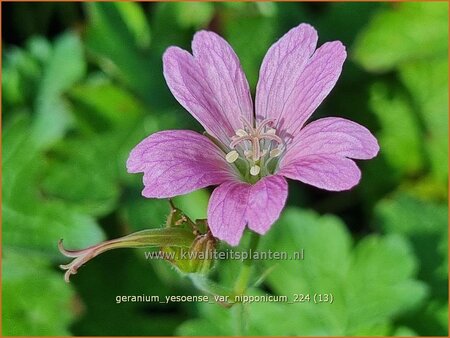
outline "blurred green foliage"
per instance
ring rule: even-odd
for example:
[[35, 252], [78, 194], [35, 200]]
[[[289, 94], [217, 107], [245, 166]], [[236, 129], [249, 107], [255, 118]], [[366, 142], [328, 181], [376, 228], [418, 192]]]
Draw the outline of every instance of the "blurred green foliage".
[[[263, 249], [277, 251], [286, 251], [292, 254], [300, 248], [304, 248], [305, 260], [269, 261], [264, 263], [270, 266], [277, 264], [266, 280], [267, 287], [276, 295], [288, 295], [294, 304], [274, 303], [263, 303], [245, 304], [244, 313], [249, 318], [243, 332], [233, 332], [237, 334], [262, 335], [342, 335], [388, 335], [393, 333], [391, 318], [397, 314], [415, 307], [422, 301], [427, 293], [426, 285], [411, 278], [418, 266], [407, 242], [401, 237], [394, 235], [384, 236], [372, 235], [361, 240], [355, 248], [350, 235], [341, 220], [333, 216], [319, 216], [314, 213], [293, 208], [285, 211], [283, 216], [272, 231], [264, 238]], [[210, 311], [209, 305], [203, 305], [204, 318], [187, 322], [179, 329], [182, 335], [206, 335], [212, 332], [216, 335], [228, 335], [236, 326], [232, 311], [225, 309]], [[332, 293], [336, 299], [332, 304], [315, 304], [312, 299], [314, 293]], [[294, 294], [311, 295], [311, 300], [302, 303], [294, 302]], [[271, 318], [270, 322], [263, 318]]]
[[[77, 4], [9, 4], [3, 12], [11, 15], [5, 35], [2, 58], [2, 166], [3, 263], [2, 271], [3, 335], [235, 335], [448, 335], [448, 295], [448, 3], [440, 3], [141, 3], [93, 3]], [[162, 53], [170, 44], [188, 48], [193, 34], [200, 29], [211, 29], [221, 34], [236, 48], [253, 91], [256, 85], [260, 63], [271, 43], [301, 21], [315, 25], [321, 41], [343, 40], [350, 54], [338, 85], [314, 116], [343, 116], [364, 124], [377, 135], [382, 149], [377, 159], [360, 164], [364, 178], [358, 188], [346, 193], [326, 193], [296, 182], [290, 182], [289, 208], [263, 239], [262, 248], [289, 252], [305, 249], [305, 261], [260, 261], [256, 269], [263, 278], [250, 292], [255, 295], [291, 295], [297, 293], [334, 293], [334, 304], [295, 303], [252, 303], [226, 310], [215, 304], [175, 303], [115, 303], [117, 295], [190, 295], [198, 293], [187, 279], [183, 279], [165, 262], [146, 262], [142, 251], [113, 251], [87, 264], [68, 286], [56, 266], [65, 262], [55, 243], [63, 237], [68, 248], [80, 248], [146, 228], [160, 227], [169, 209], [166, 201], [141, 198], [141, 176], [126, 174], [125, 162], [131, 148], [149, 134], [158, 130], [180, 128], [201, 130], [200, 126], [179, 106], [167, 88], [162, 75]], [[204, 190], [174, 200], [192, 219], [205, 217], [210, 190]], [[240, 262], [219, 262], [212, 277], [229, 284]]]

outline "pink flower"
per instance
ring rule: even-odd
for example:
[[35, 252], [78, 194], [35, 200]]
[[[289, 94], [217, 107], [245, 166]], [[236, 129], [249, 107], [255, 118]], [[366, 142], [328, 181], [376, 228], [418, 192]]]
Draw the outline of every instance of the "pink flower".
[[144, 196], [150, 198], [169, 198], [212, 185], [219, 185], [212, 193], [208, 209], [208, 222], [214, 236], [233, 245], [238, 244], [246, 225], [252, 230], [260, 234], [266, 233], [278, 218], [285, 204], [288, 189], [286, 177], [328, 190], [335, 191], [347, 190], [359, 183], [361, 173], [353, 159], [371, 159], [378, 153], [379, 147], [375, 138], [364, 126], [342, 118], [323, 118], [304, 125], [315, 110], [333, 88], [340, 74], [346, 55], [345, 48], [340, 41], [327, 42], [317, 49], [317, 31], [309, 24], [300, 24], [286, 34], [270, 48], [263, 61], [257, 86], [254, 111], [249, 87], [238, 58], [229, 44], [214, 32], [202, 31], [195, 34], [192, 44], [193, 55], [177, 47], [169, 47], [163, 57], [165, 79], [172, 93], [179, 102], [205, 128], [207, 136], [188, 130], [174, 130], [158, 132], [146, 138], [133, 149], [127, 162], [129, 173], [144, 172]]

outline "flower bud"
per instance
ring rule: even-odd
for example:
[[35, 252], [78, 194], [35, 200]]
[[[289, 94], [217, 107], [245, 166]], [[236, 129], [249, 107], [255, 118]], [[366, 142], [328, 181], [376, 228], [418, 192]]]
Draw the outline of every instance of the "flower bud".
[[215, 251], [217, 242], [209, 231], [205, 234], [198, 234], [192, 243], [189, 249], [182, 247], [168, 247], [162, 248], [162, 251], [166, 253], [165, 257], [169, 257], [174, 258], [169, 260], [181, 273], [193, 273], [206, 274], [213, 268]]

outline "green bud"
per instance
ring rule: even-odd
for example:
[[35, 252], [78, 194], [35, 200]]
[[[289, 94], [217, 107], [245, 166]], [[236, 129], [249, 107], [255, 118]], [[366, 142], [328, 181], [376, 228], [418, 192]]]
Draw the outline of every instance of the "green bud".
[[58, 244], [59, 250], [64, 255], [73, 259], [69, 264], [59, 266], [66, 271], [65, 278], [68, 283], [71, 275], [76, 274], [79, 268], [93, 258], [104, 252], [114, 249], [123, 248], [145, 248], [166, 246], [169, 245], [175, 248], [189, 248], [195, 239], [193, 233], [185, 229], [179, 228], [163, 228], [159, 229], [150, 229], [144, 230], [119, 238], [103, 242], [85, 249], [77, 250], [68, 250], [64, 248], [62, 238]]
[[209, 231], [205, 234], [201, 234], [197, 235], [189, 249], [182, 247], [175, 248], [173, 247], [163, 248], [164, 252], [168, 253], [168, 257], [170, 252], [174, 258], [171, 262], [180, 272], [189, 274], [193, 273], [206, 274], [213, 268], [214, 262], [214, 258], [217, 241], [211, 234]]
[[181, 273], [193, 273], [206, 274], [213, 266], [216, 240], [209, 231], [206, 220], [198, 220], [194, 222], [188, 217], [169, 200], [171, 208], [170, 212], [167, 218], [165, 227], [157, 229], [150, 229], [144, 230], [119, 238], [111, 240], [80, 250], [68, 250], [63, 247], [62, 240], [57, 244], [62, 254], [73, 259], [69, 264], [59, 266], [66, 271], [64, 279], [68, 282], [71, 275], [76, 274], [79, 268], [93, 258], [102, 253], [113, 249], [122, 248], [160, 248], [161, 251], [167, 253], [166, 259], [178, 269]]

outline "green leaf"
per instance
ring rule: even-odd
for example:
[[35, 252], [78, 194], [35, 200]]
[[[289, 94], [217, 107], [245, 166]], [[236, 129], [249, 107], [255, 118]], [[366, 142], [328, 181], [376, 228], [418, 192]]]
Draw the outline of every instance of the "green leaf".
[[[383, 237], [374, 235], [366, 237], [354, 247], [347, 230], [340, 220], [332, 216], [318, 216], [311, 212], [301, 211], [297, 209], [288, 209], [267, 235], [262, 238], [262, 250], [285, 252], [292, 258], [295, 251], [304, 250], [304, 260], [289, 259], [264, 262], [266, 266], [275, 265], [274, 270], [267, 276], [266, 285], [274, 296], [288, 296], [289, 302], [257, 302], [243, 305], [242, 310], [231, 308], [239, 314], [208, 304], [200, 305], [201, 317], [184, 323], [177, 333], [185, 335], [227, 335], [232, 334], [261, 335], [388, 335], [391, 331], [395, 319], [419, 305], [426, 294], [426, 288], [424, 284], [415, 280], [416, 262], [408, 244], [402, 237], [393, 235]], [[313, 298], [315, 293], [332, 294], [334, 299], [332, 304], [327, 303], [315, 304]], [[308, 302], [293, 302], [295, 294], [309, 294], [312, 299]], [[250, 290], [251, 295], [268, 295], [260, 290]], [[242, 332], [236, 331], [238, 318], [242, 320]]]
[[429, 2], [425, 3], [415, 2], [409, 3], [389, 4], [390, 8], [383, 9], [373, 18], [367, 27], [360, 35], [355, 43], [353, 56], [356, 61], [369, 71], [381, 72], [390, 70], [400, 64], [421, 59], [432, 59], [438, 57], [446, 57], [448, 48], [448, 3]]
[[[372, 2], [349, 2], [345, 3], [339, 2], [329, 2], [326, 7], [324, 6], [322, 15], [317, 17], [317, 22], [311, 22], [309, 18], [305, 19], [305, 22], [309, 22], [318, 30], [320, 41], [340, 40], [347, 46], [351, 46], [357, 34], [367, 23], [379, 7], [383, 5], [383, 4]], [[349, 71], [349, 65], [346, 64], [344, 74]], [[358, 16], [354, 14], [358, 12]]]
[[[107, 167], [104, 166], [106, 162], [96, 144], [91, 145], [90, 147], [84, 146], [84, 143], [74, 142], [63, 142], [64, 148], [60, 147], [53, 153], [53, 157], [49, 164], [48, 174], [44, 179], [42, 183], [42, 189], [49, 196], [53, 198], [63, 199], [66, 203], [72, 205], [73, 208], [90, 215], [98, 216], [107, 214], [114, 208], [119, 197], [120, 190], [117, 180], [116, 168], [111, 166]], [[86, 175], [87, 171], [91, 174]]]
[[422, 135], [418, 119], [406, 96], [397, 89], [389, 87], [383, 83], [377, 83], [372, 87], [370, 104], [379, 121], [381, 128], [377, 135], [381, 147], [380, 155], [384, 157], [390, 166], [395, 170], [398, 175], [412, 174], [416, 173], [422, 169], [423, 163]]
[[182, 195], [174, 198], [174, 202], [176, 206], [188, 215], [192, 220], [199, 219], [203, 219], [207, 218], [207, 210], [209, 198], [210, 194], [208, 193], [206, 189], [201, 189], [185, 195]]
[[[150, 20], [152, 29], [154, 36], [152, 43], [152, 51], [157, 55], [160, 60], [163, 53], [170, 45], [179, 46], [188, 49], [194, 32], [182, 28], [179, 24], [179, 7], [178, 2], [159, 2], [155, 8]], [[161, 67], [163, 62], [158, 62]]]
[[67, 102], [62, 95], [85, 75], [86, 67], [86, 63], [84, 59], [83, 48], [79, 38], [74, 32], [68, 32], [58, 38], [55, 42], [52, 54], [44, 65], [43, 75], [39, 87], [35, 103], [36, 118], [33, 123], [32, 136], [35, 143], [42, 148], [46, 148], [52, 145], [62, 137], [72, 121], [70, 109]]
[[[132, 231], [140, 230], [144, 229], [161, 227], [164, 223], [170, 210], [169, 204], [166, 200], [154, 199], [150, 199], [144, 198], [137, 189], [134, 195], [127, 198], [121, 206], [120, 211], [121, 218], [124, 224], [127, 224]], [[139, 183], [142, 184], [140, 181], [141, 178], [139, 177]]]
[[[38, 82], [42, 74], [42, 65], [40, 61], [33, 53], [33, 48], [31, 52], [27, 50], [15, 47], [10, 47], [4, 52], [2, 68], [2, 92], [4, 100], [1, 105], [12, 109], [22, 105], [28, 104], [35, 99]], [[32, 44], [39, 38], [30, 39], [29, 43]]]
[[403, 82], [410, 92], [415, 105], [419, 108], [424, 127], [424, 131], [425, 135], [424, 139], [426, 148], [430, 161], [433, 175], [437, 182], [446, 185], [448, 178], [448, 168], [447, 164], [448, 160], [448, 60], [446, 56], [442, 58], [429, 61], [423, 61], [405, 64], [400, 67], [400, 76]]
[[[75, 284], [85, 307], [90, 310], [84, 313], [73, 327], [73, 334], [78, 336], [97, 335], [127, 336], [126, 335], [143, 336], [153, 333], [168, 336], [173, 334], [174, 327], [186, 317], [185, 311], [167, 311], [169, 304], [161, 304], [157, 302], [140, 303], [134, 302], [122, 302], [117, 305], [116, 298], [120, 295], [159, 295], [163, 301], [165, 296], [171, 296], [180, 291], [172, 286], [174, 282], [179, 281], [179, 276], [174, 275], [170, 281], [164, 282], [155, 274], [153, 266], [145, 258], [144, 254], [145, 250], [117, 250], [101, 256], [84, 266], [78, 275], [72, 277], [71, 283]], [[167, 262], [163, 261], [161, 265], [168, 266]], [[191, 304], [184, 304], [188, 308]]]
[[46, 261], [33, 255], [23, 255], [11, 250], [6, 250], [2, 258], [2, 297], [3, 307], [8, 310], [2, 312], [3, 326], [3, 336], [44, 336], [55, 335], [66, 336], [71, 335], [67, 328], [74, 318], [74, 310], [72, 301], [73, 291], [63, 280], [60, 274], [54, 271]]
[[[239, 336], [319, 336], [338, 335], [338, 333], [329, 332], [320, 316], [324, 314], [315, 312], [313, 307], [304, 304], [289, 304], [282, 301], [274, 301], [270, 302], [259, 301], [251, 303], [234, 305], [231, 309], [227, 309], [214, 304], [201, 304], [199, 307], [199, 318], [187, 320], [177, 328], [177, 334], [184, 336], [228, 336], [232, 335]], [[360, 331], [359, 335], [388, 335], [390, 328], [385, 322], [364, 332]], [[274, 296], [259, 290], [252, 289], [248, 291], [248, 296], [261, 297]], [[325, 305], [313, 305], [321, 307]]]
[[52, 54], [52, 48], [53, 48], [50, 42], [45, 38], [41, 36], [32, 36], [26, 43], [26, 47], [27, 49], [30, 53], [34, 57], [42, 64], [44, 64], [49, 58]]
[[[350, 266], [351, 237], [339, 219], [331, 216], [326, 216], [319, 218], [313, 213], [301, 212], [293, 208], [284, 212], [283, 218], [274, 225], [278, 231], [273, 231], [264, 237], [263, 249], [286, 251], [290, 253], [304, 249], [305, 259], [308, 263], [308, 271], [302, 271], [302, 275], [308, 273], [307, 278], [299, 279], [296, 273], [292, 273], [294, 269], [298, 269], [301, 262], [289, 261], [278, 263], [275, 271], [270, 275], [283, 278], [283, 282], [278, 285], [272, 281], [276, 290], [282, 294], [289, 290], [294, 292], [308, 289], [312, 286], [316, 287], [316, 291], [327, 291], [331, 281], [320, 277], [333, 274], [337, 283], [344, 280]], [[327, 246], [322, 245], [327, 238]], [[295, 228], [295, 222], [300, 222]], [[269, 266], [274, 264], [270, 261]], [[305, 268], [300, 265], [301, 270]]]
[[270, 6], [270, 11], [266, 14], [260, 12], [253, 2], [245, 4], [246, 10], [229, 8], [223, 15], [224, 27], [223, 35], [231, 45], [239, 57], [251, 88], [255, 88], [257, 81], [260, 67], [263, 58], [271, 44], [275, 42], [277, 30], [276, 14], [276, 8], [270, 4], [263, 4]]
[[207, 2], [176, 2], [174, 5], [174, 10], [177, 20], [178, 25], [184, 29], [189, 28], [193, 28], [198, 29], [206, 26], [211, 20], [214, 14], [214, 4]]
[[68, 32], [58, 37], [55, 41], [52, 54], [47, 61], [44, 72], [38, 100], [41, 99], [52, 98], [61, 94], [70, 88], [85, 75], [86, 65], [84, 58], [82, 44], [79, 36], [72, 32]]
[[[136, 184], [137, 188], [129, 198], [122, 204], [121, 213], [124, 223], [128, 224], [133, 231], [143, 229], [160, 227], [165, 221], [170, 210], [168, 201], [159, 199], [148, 199], [143, 197], [140, 192], [143, 188], [142, 178], [141, 175], [134, 175], [136, 179]], [[201, 189], [191, 193], [173, 198], [174, 205], [181, 210], [189, 217], [193, 220], [200, 219], [205, 219], [206, 215], [209, 198], [209, 194], [206, 189]]]
[[375, 208], [376, 223], [384, 232], [400, 234], [408, 238], [411, 243], [420, 263], [418, 276], [430, 286], [430, 297], [425, 308], [410, 314], [404, 321], [421, 335], [446, 335], [448, 330], [447, 320], [442, 320], [442, 317], [448, 318], [448, 308], [447, 304], [448, 296], [448, 210], [447, 204], [439, 204], [422, 200], [403, 194], [399, 194], [390, 199], [382, 200]]
[[[294, 251], [303, 248], [305, 253], [305, 261], [294, 261], [290, 260], [279, 262], [280, 271], [275, 270], [268, 277], [269, 285], [280, 294], [293, 293], [332, 293], [335, 298], [334, 304], [307, 304], [302, 308], [309, 316], [315, 315], [310, 319], [322, 326], [322, 331], [332, 335], [357, 335], [393, 319], [397, 315], [417, 305], [426, 294], [424, 285], [412, 279], [416, 269], [416, 262], [407, 244], [401, 237], [393, 236], [382, 237], [374, 236], [365, 237], [352, 251], [348, 232], [339, 220], [331, 216], [317, 217], [314, 213], [288, 210], [279, 222], [278, 232], [271, 233], [266, 240], [267, 246], [279, 251], [284, 250]], [[285, 279], [292, 280], [291, 284], [285, 284]]]
[[[86, 123], [81, 122], [82, 117], [79, 118], [85, 132], [66, 139], [53, 148], [49, 161], [49, 172], [43, 181], [42, 186], [45, 193], [54, 198], [63, 199], [75, 209], [84, 213], [97, 216], [109, 214], [115, 208], [121, 193], [121, 183], [137, 183], [138, 175], [132, 175], [126, 172], [126, 161], [132, 148], [147, 135], [160, 128], [157, 120], [151, 117], [143, 120], [140, 116], [142, 111], [141, 106], [125, 93], [107, 86], [98, 88], [94, 86], [92, 94], [88, 89], [85, 97], [77, 91], [77, 100], [74, 100], [74, 110], [79, 115], [86, 114]], [[112, 104], [96, 100], [94, 94], [105, 95], [112, 92], [117, 94], [123, 93], [110, 100]], [[103, 127], [93, 122], [102, 120], [109, 121]], [[129, 108], [129, 113], [124, 111]], [[80, 113], [83, 108], [85, 113]], [[72, 189], [66, 189], [68, 185]], [[113, 107], [114, 103], [119, 104]]]
[[140, 48], [148, 48], [150, 44], [151, 32], [144, 12], [140, 4], [136, 3], [128, 2], [118, 2], [113, 4], [115, 5], [129, 31], [133, 37], [136, 45]]
[[81, 128], [92, 133], [97, 133], [119, 128], [129, 128], [134, 126], [143, 115], [145, 109], [139, 100], [124, 89], [113, 84], [108, 80], [104, 78], [97, 79], [91, 78], [85, 83], [74, 87], [69, 93], [70, 99], [74, 107], [73, 110], [76, 117]]
[[33, 201], [28, 202], [29, 208], [24, 209], [6, 201], [2, 208], [4, 220], [3, 238], [6, 247], [12, 247], [27, 253], [43, 255], [55, 259], [61, 259], [56, 243], [62, 238], [66, 239], [70, 246], [85, 247], [103, 240], [104, 236], [94, 219], [90, 217], [67, 208], [66, 204], [54, 202], [40, 203]]
[[444, 297], [447, 293], [447, 264], [448, 210], [447, 205], [428, 202], [406, 195], [399, 195], [391, 199], [382, 200], [375, 208], [377, 225], [386, 232], [401, 234], [409, 238], [421, 262], [419, 276], [428, 283], [432, 285], [432, 293]]
[[56, 245], [58, 240], [63, 237], [67, 239], [71, 245], [84, 247], [100, 241], [104, 238], [102, 231], [98, 227], [94, 219], [68, 207], [64, 202], [48, 199], [40, 194], [39, 185], [39, 180], [45, 173], [46, 166], [42, 155], [31, 140], [30, 133], [30, 122], [22, 116], [18, 116], [15, 120], [6, 126], [2, 141], [3, 159], [2, 157], [3, 171], [2, 181], [3, 187], [3, 201], [2, 205], [3, 219], [3, 242], [5, 247], [14, 247], [30, 254], [44, 254], [51, 257], [60, 258]]
[[105, 215], [114, 209], [120, 195], [119, 181], [121, 172], [126, 173], [126, 157], [131, 148], [126, 141], [131, 132], [125, 128], [123, 131], [90, 137], [67, 139], [54, 148], [47, 175], [41, 184], [45, 193], [53, 198], [62, 199], [76, 210], [91, 215]]
[[399, 327], [394, 331], [393, 335], [395, 336], [399, 336], [403, 337], [408, 336], [418, 336], [418, 334], [414, 331], [408, 327], [405, 327], [401, 326], [403, 327]]
[[[147, 41], [150, 34], [149, 29], [145, 21], [145, 15], [141, 11], [139, 5], [130, 3], [107, 3], [94, 2], [86, 4], [89, 22], [86, 39], [86, 45], [88, 50], [96, 56], [102, 69], [107, 73], [118, 78], [140, 95], [145, 100], [151, 92], [152, 86], [151, 82], [153, 71], [150, 58], [147, 51], [148, 45]], [[137, 22], [132, 22], [137, 18], [139, 18]]]

